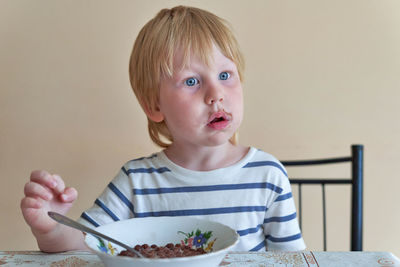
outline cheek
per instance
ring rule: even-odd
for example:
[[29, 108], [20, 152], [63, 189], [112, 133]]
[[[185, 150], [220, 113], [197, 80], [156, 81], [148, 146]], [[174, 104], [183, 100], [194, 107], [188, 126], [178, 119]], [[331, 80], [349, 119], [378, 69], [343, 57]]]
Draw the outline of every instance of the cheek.
[[232, 97], [232, 103], [235, 109], [237, 109], [239, 111], [243, 111], [243, 92], [241, 87], [240, 86], [235, 89], [235, 92]]
[[243, 97], [243, 93], [241, 87], [236, 93], [232, 99], [232, 111], [234, 112], [237, 119], [237, 122], [240, 124], [242, 120], [243, 116], [244, 108]]
[[166, 105], [161, 105], [161, 110], [164, 114], [165, 120], [168, 126], [176, 128], [180, 128], [186, 125], [191, 124], [194, 120], [194, 116], [199, 113], [195, 111], [193, 106], [190, 101], [180, 101], [179, 99], [175, 99], [173, 102], [171, 101]]
[[238, 118], [238, 122], [240, 123], [242, 122], [244, 109], [243, 106], [243, 101], [238, 101], [238, 102], [235, 107], [236, 115]]

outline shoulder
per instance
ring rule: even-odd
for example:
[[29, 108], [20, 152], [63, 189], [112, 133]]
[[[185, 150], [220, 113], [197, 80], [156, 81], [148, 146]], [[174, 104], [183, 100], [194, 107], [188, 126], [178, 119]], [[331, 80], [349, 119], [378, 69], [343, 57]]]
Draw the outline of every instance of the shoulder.
[[160, 172], [164, 172], [168, 170], [168, 169], [160, 158], [160, 152], [156, 153], [154, 153], [146, 157], [142, 157], [133, 159], [127, 162], [122, 166], [121, 170], [127, 175], [135, 173], [145, 173]]
[[139, 177], [142, 175], [152, 174], [153, 172], [160, 173], [164, 172], [168, 170], [165, 166], [161, 166], [160, 159], [158, 159], [159, 153], [154, 153], [148, 156], [136, 158], [125, 162], [120, 169], [117, 174], [112, 181], [112, 183], [117, 184], [121, 184], [132, 183], [133, 177]]
[[153, 154], [149, 154], [151, 155], [135, 158], [130, 160], [125, 163], [124, 166], [133, 166], [138, 165], [138, 166], [151, 163], [152, 162], [155, 160], [157, 160], [158, 156], [159, 153], [151, 153]]
[[277, 188], [277, 192], [283, 193], [287, 192], [291, 190], [290, 182], [287, 175], [286, 169], [276, 157], [264, 151], [257, 149], [252, 148], [253, 150], [253, 155], [249, 158], [247, 163], [242, 167], [246, 172], [246, 177], [259, 177], [265, 182], [272, 185]]
[[287, 173], [285, 168], [279, 160], [274, 156], [266, 152], [259, 149], [253, 148], [251, 148], [252, 152], [251, 158], [250, 156], [248, 160], [248, 161], [244, 166], [244, 168], [252, 169], [267, 170], [284, 176], [287, 177]]

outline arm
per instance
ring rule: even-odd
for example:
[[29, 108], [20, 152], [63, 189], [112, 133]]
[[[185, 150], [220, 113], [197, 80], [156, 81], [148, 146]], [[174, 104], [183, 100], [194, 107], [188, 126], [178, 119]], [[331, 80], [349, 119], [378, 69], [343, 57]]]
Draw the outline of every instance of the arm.
[[25, 196], [21, 201], [21, 209], [25, 220], [31, 228], [32, 232], [36, 238], [40, 250], [47, 252], [57, 252], [73, 250], [88, 250], [84, 243], [84, 237], [82, 232], [59, 224], [52, 219], [47, 214], [48, 211], [54, 211], [62, 214], [66, 214], [73, 204], [77, 197], [77, 192], [74, 188], [66, 187], [60, 176], [56, 175], [52, 175], [45, 171], [33, 171], [30, 177], [30, 181], [25, 185], [24, 192]]
[[298, 223], [296, 209], [293, 197], [292, 196], [291, 187], [289, 181], [285, 176], [280, 179], [279, 187], [282, 188], [282, 192], [277, 195], [269, 205], [269, 207], [265, 214], [264, 225], [264, 233], [266, 237], [266, 241], [268, 250], [288, 250], [292, 251], [303, 250], [306, 248]]

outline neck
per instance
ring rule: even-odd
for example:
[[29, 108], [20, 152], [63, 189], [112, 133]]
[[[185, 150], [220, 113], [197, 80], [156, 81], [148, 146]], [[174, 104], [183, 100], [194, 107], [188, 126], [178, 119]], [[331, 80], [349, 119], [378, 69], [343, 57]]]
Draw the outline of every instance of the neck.
[[176, 164], [187, 169], [198, 171], [208, 171], [225, 167], [227, 167], [239, 161], [245, 156], [249, 149], [248, 147], [244, 147], [240, 145], [234, 145], [230, 142], [226, 142], [228, 143], [217, 146], [208, 146], [194, 147], [180, 146], [177, 144], [172, 144], [164, 151], [168, 158]]

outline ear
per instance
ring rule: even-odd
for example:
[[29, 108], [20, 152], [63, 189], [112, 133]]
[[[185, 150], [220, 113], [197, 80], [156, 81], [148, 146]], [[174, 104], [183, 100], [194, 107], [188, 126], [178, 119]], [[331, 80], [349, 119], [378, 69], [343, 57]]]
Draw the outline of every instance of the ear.
[[150, 109], [147, 105], [143, 105], [143, 107], [144, 111], [149, 119], [153, 121], [159, 123], [157, 122], [162, 122], [164, 120], [164, 116], [163, 114], [158, 107], [154, 110]]

